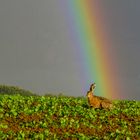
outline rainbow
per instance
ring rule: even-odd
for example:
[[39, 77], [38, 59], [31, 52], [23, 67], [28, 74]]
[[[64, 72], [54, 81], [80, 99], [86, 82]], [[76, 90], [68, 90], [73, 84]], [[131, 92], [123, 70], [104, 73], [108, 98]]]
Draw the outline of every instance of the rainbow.
[[79, 70], [80, 68], [81, 82], [83, 87], [83, 91], [87, 91], [89, 87], [92, 82], [95, 82], [97, 86], [95, 93], [99, 96], [103, 96], [108, 98], [117, 99], [122, 97], [122, 95], [121, 82], [114, 78], [114, 76], [118, 70], [117, 59], [116, 55], [115, 57], [115, 53], [111, 48], [112, 43], [111, 42], [111, 38], [108, 31], [105, 27], [105, 19], [102, 18], [104, 18], [103, 13], [101, 6], [101, 2], [93, 0], [61, 0], [61, 4], [59, 3], [61, 6], [62, 11], [65, 13], [65, 20], [67, 23], [67, 27], [70, 41], [75, 50], [77, 55], [77, 59], [81, 59], [80, 60], [81, 63], [78, 65]]

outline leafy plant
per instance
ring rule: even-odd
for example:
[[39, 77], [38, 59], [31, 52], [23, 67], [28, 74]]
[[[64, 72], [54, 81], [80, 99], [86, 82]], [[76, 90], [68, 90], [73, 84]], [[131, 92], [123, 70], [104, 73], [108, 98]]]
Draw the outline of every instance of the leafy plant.
[[0, 95], [0, 137], [2, 140], [7, 139], [29, 139], [27, 138], [36, 139], [65, 139], [69, 138], [78, 139], [107, 139], [105, 140], [112, 139], [138, 139], [140, 136], [140, 101], [126, 101], [128, 100], [112, 101], [115, 106], [112, 110], [89, 108], [87, 100], [85, 97], [75, 98], [77, 97], [59, 96], [23, 96], [19, 94], [12, 95]]

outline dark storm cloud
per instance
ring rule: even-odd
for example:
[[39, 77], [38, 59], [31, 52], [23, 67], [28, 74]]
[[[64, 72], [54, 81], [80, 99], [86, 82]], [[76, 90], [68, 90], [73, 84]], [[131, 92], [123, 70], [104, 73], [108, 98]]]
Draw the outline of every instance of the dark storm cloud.
[[[82, 96], [84, 94], [81, 87], [80, 82], [80, 78], [79, 72], [77, 69], [77, 65], [80, 60], [76, 60], [74, 49], [69, 42], [67, 37], [67, 27], [64, 21], [65, 20], [58, 5], [59, 0], [1, 0], [0, 3], [0, 83], [3, 84], [17, 85], [30, 90], [42, 93], [45, 92], [52, 92], [56, 93], [63, 92], [70, 95]], [[131, 99], [140, 99], [140, 82], [139, 78], [140, 72], [140, 62], [139, 64], [140, 56], [139, 54], [140, 50], [140, 7], [139, 9], [140, 1], [138, 0], [118, 0], [114, 1], [110, 0], [103, 0], [98, 3], [101, 3], [104, 13], [104, 18], [107, 22], [106, 23], [112, 44], [113, 44], [112, 48], [116, 51], [117, 60], [119, 64], [119, 71], [116, 75], [120, 81], [121, 80], [124, 85], [126, 93], [124, 94], [126, 98]]]

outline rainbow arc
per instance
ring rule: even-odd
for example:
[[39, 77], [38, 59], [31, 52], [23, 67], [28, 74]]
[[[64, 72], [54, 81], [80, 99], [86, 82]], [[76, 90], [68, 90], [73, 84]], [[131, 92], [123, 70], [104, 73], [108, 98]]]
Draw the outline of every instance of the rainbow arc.
[[75, 47], [75, 49], [77, 52], [77, 59], [80, 59], [81, 78], [83, 82], [83, 86], [89, 87], [92, 82], [95, 82], [97, 86], [96, 93], [97, 95], [106, 97], [114, 99], [118, 99], [120, 98], [122, 93], [121, 84], [114, 75], [115, 75], [118, 70], [117, 59], [115, 56], [115, 52], [111, 49], [111, 45], [113, 45], [111, 42], [108, 31], [105, 28], [105, 20], [103, 16], [103, 12], [101, 6], [101, 2], [90, 0], [62, 0], [62, 9], [64, 10], [65, 14], [65, 18], [67, 23], [67, 27], [69, 31], [70, 39], [71, 44]]

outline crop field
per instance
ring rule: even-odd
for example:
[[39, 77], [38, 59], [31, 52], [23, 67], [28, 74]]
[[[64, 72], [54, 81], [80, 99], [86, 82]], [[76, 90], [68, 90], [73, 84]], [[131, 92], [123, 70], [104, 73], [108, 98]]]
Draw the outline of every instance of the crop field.
[[126, 101], [128, 100], [113, 101], [114, 107], [112, 110], [104, 109], [99, 109], [89, 108], [87, 100], [85, 97], [78, 97], [54, 96], [23, 96], [19, 94], [15, 95], [0, 95], [0, 139], [3, 140], [55, 140], [59, 139], [70, 140], [68, 139], [77, 140], [79, 139], [84, 140], [98, 139], [113, 140], [138, 140], [140, 137], [140, 101]]

